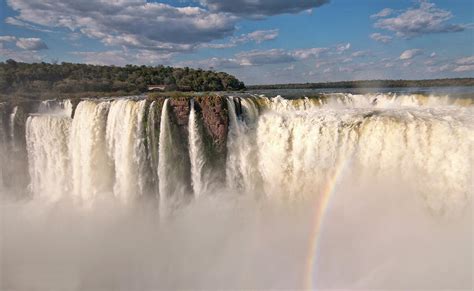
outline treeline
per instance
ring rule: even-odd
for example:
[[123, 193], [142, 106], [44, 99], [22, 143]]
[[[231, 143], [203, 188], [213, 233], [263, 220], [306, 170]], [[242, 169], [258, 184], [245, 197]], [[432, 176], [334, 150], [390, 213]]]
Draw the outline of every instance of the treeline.
[[30, 64], [9, 60], [0, 63], [0, 94], [6, 95], [29, 96], [39, 99], [43, 96], [55, 97], [59, 95], [90, 95], [95, 93], [99, 95], [107, 95], [103, 93], [126, 94], [139, 94], [147, 91], [149, 85], [164, 85], [167, 91], [221, 91], [240, 90], [245, 88], [244, 84], [233, 76], [223, 72], [206, 71], [201, 69], [181, 68], [175, 68], [161, 65], [157, 67], [129, 65], [124, 67], [66, 63], [57, 64], [43, 63], [36, 63]]
[[451, 79], [438, 79], [416, 80], [377, 80], [355, 81], [326, 82], [316, 83], [305, 83], [285, 84], [263, 85], [257, 85], [247, 86], [247, 89], [251, 90], [274, 89], [316, 89], [339, 88], [385, 88], [408, 87], [435, 87], [458, 86], [474, 86], [474, 78], [453, 78]]

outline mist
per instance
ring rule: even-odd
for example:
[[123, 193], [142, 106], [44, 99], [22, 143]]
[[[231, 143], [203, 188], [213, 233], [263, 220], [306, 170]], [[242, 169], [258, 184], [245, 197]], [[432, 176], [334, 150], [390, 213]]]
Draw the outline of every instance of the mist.
[[[91, 208], [80, 207], [65, 199], [52, 203], [33, 199], [17, 201], [6, 199], [2, 200], [1, 259], [2, 290], [141, 290], [164, 289], [271, 289], [279, 288], [303, 289], [311, 236], [314, 230], [312, 219], [314, 208], [311, 201], [284, 205], [267, 200], [244, 197], [231, 193], [219, 192], [186, 205], [171, 217], [161, 219], [153, 203], [139, 203], [132, 207], [126, 207], [106, 198], [98, 202]], [[437, 217], [413, 192], [388, 181], [361, 185], [344, 178], [333, 194], [322, 224], [312, 276], [316, 289], [469, 289], [472, 283], [472, 208], [467, 207], [450, 217]]]

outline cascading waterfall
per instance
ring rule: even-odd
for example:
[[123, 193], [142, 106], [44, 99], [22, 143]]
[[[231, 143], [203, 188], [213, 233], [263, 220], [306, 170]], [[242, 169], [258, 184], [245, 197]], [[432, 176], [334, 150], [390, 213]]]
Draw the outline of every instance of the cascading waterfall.
[[145, 145], [146, 138], [145, 123], [144, 122], [146, 106], [146, 100], [136, 102], [132, 100], [123, 99], [112, 102], [108, 115], [107, 122], [106, 135], [108, 155], [110, 159], [114, 164], [115, 174], [115, 183], [113, 193], [122, 201], [127, 202], [135, 196], [142, 196], [147, 190], [147, 182], [149, 175]]
[[258, 113], [258, 109], [253, 99], [241, 99], [238, 106], [242, 108], [241, 116], [238, 116], [235, 103], [239, 101], [231, 97], [227, 100], [227, 104], [229, 112], [229, 128], [227, 150], [228, 152], [226, 164], [226, 177], [227, 185], [234, 189], [244, 190], [246, 192], [258, 192], [260, 184], [260, 174], [257, 170], [256, 165], [258, 162], [258, 157], [255, 144], [256, 143], [255, 128], [257, 124]]
[[[245, 98], [230, 97], [226, 98], [229, 121], [225, 167], [227, 188], [282, 201], [310, 199], [322, 189], [337, 165], [344, 165], [349, 175], [361, 181], [398, 178], [417, 191], [432, 211], [439, 213], [448, 213], [460, 208], [471, 200], [472, 166], [474, 160], [472, 150], [474, 132], [471, 99], [440, 98], [412, 95], [369, 94], [365, 95], [329, 94], [320, 98], [307, 98], [291, 100], [282, 98], [253, 97]], [[187, 131], [178, 126], [171, 99], [149, 102], [144, 100], [122, 99], [111, 101], [80, 101], [71, 122], [70, 114], [72, 107], [69, 102], [62, 102], [60, 114], [54, 105], [52, 112], [28, 117], [26, 134], [32, 193], [55, 200], [71, 191], [78, 200], [90, 204], [96, 199], [110, 194], [126, 204], [149, 193], [151, 197], [159, 197], [160, 211], [166, 215], [187, 201], [194, 194], [195, 198], [214, 190], [209, 185], [218, 184], [209, 164], [204, 140], [202, 120], [191, 99]], [[15, 119], [17, 108], [8, 113], [11, 120]]]
[[181, 150], [179, 138], [172, 123], [171, 123], [169, 114], [170, 108], [170, 99], [166, 99], [163, 105], [160, 126], [159, 149], [158, 178], [159, 177], [159, 207], [161, 216], [167, 216], [188, 200], [189, 193], [187, 188], [186, 173], [189, 169], [186, 169], [184, 161], [186, 153]]
[[70, 150], [72, 171], [73, 193], [76, 199], [89, 206], [97, 196], [112, 192], [113, 174], [113, 166], [108, 156], [106, 140], [106, 134], [107, 118], [110, 106], [110, 102], [103, 102], [83, 101], [77, 106], [76, 111], [72, 124], [70, 143]]
[[10, 126], [9, 131], [10, 129], [10, 135], [11, 147], [13, 151], [18, 150], [18, 148], [15, 141], [16, 141], [16, 137], [15, 134], [18, 121], [17, 122], [18, 106], [15, 106], [13, 109], [12, 113], [10, 115]]
[[70, 163], [68, 151], [71, 123], [71, 118], [63, 116], [45, 115], [29, 116], [26, 126], [26, 132], [27, 148], [29, 164], [29, 172], [31, 180], [31, 188], [35, 196], [41, 198], [52, 201], [58, 200], [71, 190], [70, 171]]
[[188, 128], [189, 130], [189, 150], [191, 165], [191, 179], [194, 194], [197, 198], [207, 191], [207, 186], [209, 182], [210, 176], [206, 171], [205, 166], [206, 162], [205, 161], [204, 145], [201, 134], [197, 116], [196, 111], [194, 107], [194, 100], [191, 100], [189, 120]]
[[0, 103], [0, 191], [5, 188], [4, 187], [4, 167], [6, 166], [7, 162], [6, 156], [7, 146], [7, 136], [8, 134], [6, 128], [7, 128], [7, 124], [6, 119], [7, 113], [6, 103]]
[[153, 193], [158, 193], [159, 189], [158, 171], [159, 155], [159, 146], [160, 130], [161, 114], [162, 108], [159, 108], [157, 101], [153, 101], [150, 105], [148, 110], [146, 126], [146, 135], [147, 153], [147, 157], [149, 162], [150, 176], [150, 180]]
[[227, 172], [228, 186], [237, 186], [249, 192], [255, 192], [262, 184], [265, 195], [284, 200], [294, 200], [307, 199], [319, 192], [325, 187], [330, 174], [334, 172], [336, 165], [343, 164], [349, 168], [350, 175], [366, 181], [382, 179], [400, 178], [422, 195], [429, 208], [438, 213], [453, 212], [469, 204], [472, 194], [470, 189], [473, 155], [471, 150], [473, 142], [472, 107], [452, 107], [457, 101], [445, 99], [435, 100], [420, 99], [416, 96], [403, 96], [398, 100], [392, 96], [348, 95], [335, 99], [329, 98], [320, 103], [318, 99], [286, 100], [280, 97], [270, 99], [261, 98], [259, 103], [262, 113], [255, 117], [255, 102], [251, 99], [242, 100], [242, 119], [236, 116], [236, 104], [231, 97], [228, 101], [230, 122], [228, 148]]

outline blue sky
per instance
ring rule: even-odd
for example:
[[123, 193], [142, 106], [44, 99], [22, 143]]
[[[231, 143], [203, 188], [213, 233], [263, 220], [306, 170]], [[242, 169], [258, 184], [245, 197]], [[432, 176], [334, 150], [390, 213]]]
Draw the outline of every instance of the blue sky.
[[446, 0], [442, 1], [412, 0], [178, 0], [157, 1], [131, 0], [8, 0], [0, 2], [0, 60], [12, 59], [28, 62], [70, 62], [123, 65], [128, 64], [163, 65], [198, 67], [229, 72], [249, 84], [371, 79], [414, 79], [474, 76], [474, 0]]

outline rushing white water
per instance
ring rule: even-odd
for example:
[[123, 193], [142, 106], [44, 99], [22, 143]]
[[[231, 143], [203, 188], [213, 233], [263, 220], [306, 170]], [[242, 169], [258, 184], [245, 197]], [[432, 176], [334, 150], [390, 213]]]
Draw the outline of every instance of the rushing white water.
[[377, 104], [359, 96], [351, 96], [350, 102], [341, 102], [339, 106], [330, 105], [318, 106], [299, 106], [301, 101], [294, 102], [280, 98], [261, 100], [263, 112], [255, 123], [254, 109], [257, 105], [253, 99], [242, 100], [243, 119], [236, 118], [235, 105], [229, 100], [230, 131], [229, 135], [227, 172], [230, 185], [245, 185], [243, 189], [251, 192], [262, 184], [266, 195], [285, 200], [310, 198], [325, 187], [330, 174], [337, 170], [336, 166], [342, 163], [348, 169], [349, 175], [355, 175], [362, 181], [401, 178], [423, 196], [429, 208], [437, 212], [455, 212], [469, 205], [472, 198], [471, 181], [472, 165], [474, 160], [472, 149], [474, 133], [471, 107], [455, 107], [425, 106], [412, 102], [407, 105], [394, 105], [390, 96], [385, 99], [379, 96]]
[[18, 148], [16, 144], [16, 138], [15, 133], [17, 130], [16, 131], [18, 120], [17, 122], [18, 110], [18, 106], [15, 106], [13, 109], [12, 113], [10, 115], [10, 126], [9, 131], [10, 129], [10, 135], [11, 147], [13, 151], [18, 150]]
[[4, 168], [6, 167], [7, 161], [7, 142], [8, 138], [7, 125], [6, 119], [7, 113], [7, 104], [5, 103], [0, 103], [0, 190], [1, 192], [4, 188]]
[[83, 101], [77, 106], [75, 116], [72, 123], [70, 146], [70, 150], [72, 171], [73, 193], [77, 200], [87, 205], [91, 205], [93, 201], [97, 196], [111, 193], [113, 180], [113, 167], [108, 157], [106, 139], [106, 133], [107, 117], [110, 105], [110, 102], [103, 102]]
[[211, 178], [205, 168], [206, 161], [206, 157], [204, 151], [204, 145], [201, 134], [197, 116], [196, 111], [194, 107], [194, 100], [191, 100], [189, 120], [188, 128], [189, 130], [189, 148], [191, 167], [191, 180], [194, 194], [197, 198], [206, 192], [210, 177]]
[[53, 100], [46, 100], [41, 102], [38, 109], [38, 113], [45, 114], [59, 114], [69, 116], [71, 116], [73, 108], [71, 101], [69, 99], [63, 100], [57, 100], [51, 99]]
[[159, 176], [159, 204], [160, 214], [165, 217], [169, 215], [180, 206], [187, 201], [189, 193], [187, 193], [186, 170], [184, 161], [185, 159], [184, 154], [180, 149], [180, 141], [175, 131], [176, 130], [170, 120], [169, 111], [170, 110], [169, 99], [166, 99], [163, 105], [160, 126], [159, 149], [158, 178]]
[[147, 118], [146, 136], [147, 140], [147, 152], [150, 165], [151, 177], [152, 183], [155, 187], [155, 189], [158, 184], [158, 177], [159, 145], [159, 137], [160, 135], [159, 126], [161, 115], [161, 110], [158, 110], [158, 106], [156, 101], [153, 101], [150, 105]]
[[258, 121], [258, 110], [256, 104], [250, 99], [241, 99], [242, 116], [238, 116], [236, 111], [236, 104], [232, 98], [227, 99], [229, 111], [229, 121], [230, 119], [227, 148], [228, 152], [226, 164], [226, 176], [227, 184], [230, 188], [243, 190], [247, 192], [259, 192], [260, 174], [254, 166], [254, 164], [258, 159], [255, 145], [256, 141], [255, 129]]
[[36, 197], [52, 201], [57, 201], [71, 191], [71, 176], [69, 154], [69, 145], [70, 129], [72, 120], [68, 117], [43, 115], [44, 116], [32, 116], [28, 118], [26, 126], [26, 135], [29, 166], [29, 171], [31, 182], [30, 186]]
[[146, 136], [146, 132], [143, 121], [145, 117], [146, 104], [145, 100], [137, 102], [125, 99], [112, 102], [108, 115], [106, 134], [108, 155], [110, 159], [114, 164], [115, 174], [115, 183], [113, 192], [122, 202], [127, 202], [133, 198], [144, 194], [146, 190], [147, 180], [149, 173], [147, 164], [147, 156], [145, 146]]
[[[469, 101], [411, 95], [406, 96], [333, 94], [320, 99], [310, 98], [290, 100], [279, 97], [227, 98], [227, 104], [230, 123], [227, 142], [226, 177], [227, 188], [282, 201], [311, 199], [324, 188], [331, 174], [342, 164], [349, 176], [362, 181], [390, 179], [394, 177], [403, 181], [422, 197], [428, 208], [437, 213], [456, 212], [472, 200], [473, 127], [472, 106]], [[155, 101], [149, 107], [145, 100], [122, 99], [113, 101], [82, 101], [70, 126], [68, 116], [72, 110], [69, 102], [61, 102], [62, 113], [31, 117], [28, 121], [27, 138], [32, 192], [39, 194], [49, 192], [48, 196], [56, 199], [64, 192], [71, 190], [76, 198], [90, 204], [99, 196], [111, 193], [125, 204], [148, 193], [154, 195], [159, 194], [160, 212], [171, 212], [187, 201], [190, 195], [189, 184], [196, 198], [210, 191], [209, 185], [217, 183], [208, 164], [201, 125], [192, 100], [188, 124], [188, 136], [183, 136], [177, 125], [171, 121], [170, 100], [166, 100], [160, 112]], [[15, 108], [10, 116], [13, 121], [19, 108]]]

